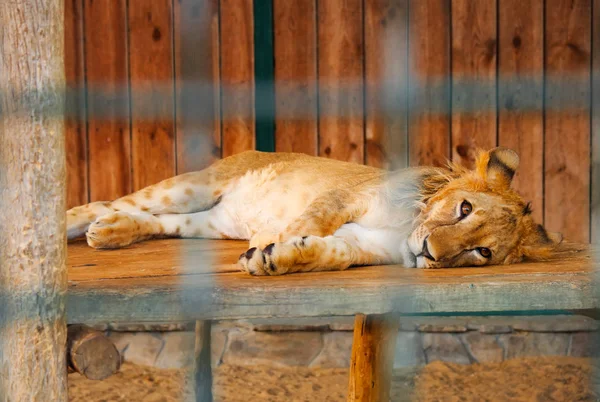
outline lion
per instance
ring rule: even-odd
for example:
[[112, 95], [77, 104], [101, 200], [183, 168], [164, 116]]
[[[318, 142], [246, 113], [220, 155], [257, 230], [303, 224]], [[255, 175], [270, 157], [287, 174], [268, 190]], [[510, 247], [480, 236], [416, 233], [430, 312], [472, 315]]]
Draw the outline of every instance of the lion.
[[220, 160], [203, 170], [173, 177], [111, 202], [95, 202], [67, 210], [67, 231], [69, 240], [86, 235], [88, 246], [100, 249], [121, 248], [150, 238], [167, 237], [249, 240], [249, 249], [239, 257], [239, 268], [252, 275], [278, 275], [299, 272], [341, 270], [354, 266], [398, 264], [425, 269], [456, 267], [513, 264], [528, 260], [543, 260], [551, 257], [562, 240], [562, 235], [548, 231], [531, 217], [531, 208], [510, 185], [520, 162], [518, 155], [510, 149], [499, 147], [479, 153], [473, 171], [448, 162], [446, 167], [413, 167], [390, 172], [378, 168], [296, 153], [274, 153], [247, 151]]

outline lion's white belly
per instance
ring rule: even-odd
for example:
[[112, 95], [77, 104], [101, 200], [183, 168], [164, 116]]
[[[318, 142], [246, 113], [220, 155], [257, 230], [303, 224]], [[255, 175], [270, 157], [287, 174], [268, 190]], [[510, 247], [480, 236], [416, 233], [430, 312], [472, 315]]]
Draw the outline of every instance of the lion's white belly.
[[221, 202], [210, 211], [216, 216], [219, 225], [218, 230], [231, 238], [248, 239], [254, 234], [262, 230], [272, 230], [276, 232], [281, 232], [295, 219], [300, 216], [305, 209], [319, 194], [318, 186], [311, 186], [297, 173], [276, 174], [270, 167], [257, 171], [249, 172], [229, 185], [225, 190]]

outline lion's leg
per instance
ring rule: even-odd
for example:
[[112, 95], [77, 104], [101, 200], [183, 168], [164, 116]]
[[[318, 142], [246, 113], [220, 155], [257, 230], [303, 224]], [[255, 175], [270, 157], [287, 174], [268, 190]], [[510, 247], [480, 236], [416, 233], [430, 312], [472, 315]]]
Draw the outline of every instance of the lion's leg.
[[262, 249], [252, 248], [245, 253], [241, 255], [238, 263], [243, 270], [253, 275], [277, 275], [296, 272], [344, 270], [352, 265], [367, 265], [401, 263], [402, 259], [399, 246], [401, 239], [397, 232], [386, 230], [372, 230], [366, 229], [357, 224], [352, 223], [343, 225], [334, 235], [323, 237], [313, 236], [295, 237], [283, 242], [271, 244]]
[[226, 187], [227, 181], [216, 179], [210, 167], [202, 171], [184, 174], [162, 181], [131, 194], [110, 202], [95, 202], [70, 209], [67, 213], [67, 235], [70, 240], [84, 234], [90, 225], [102, 216], [119, 211], [135, 214], [141, 213], [152, 214], [160, 214], [171, 213], [182, 214], [206, 210], [210, 208], [218, 202]]
[[250, 248], [254, 247], [262, 249], [267, 245], [271, 243], [279, 243], [298, 236], [313, 236], [324, 237], [334, 234], [342, 225], [355, 219], [361, 215], [366, 211], [368, 204], [356, 201], [361, 199], [357, 193], [352, 193], [346, 190], [332, 190], [315, 199], [298, 218], [293, 221], [281, 232], [275, 232], [268, 228], [257, 233], [250, 239]]
[[189, 214], [168, 214], [154, 215], [146, 213], [131, 213], [120, 211], [112, 212], [101, 217], [91, 224], [86, 234], [88, 243], [91, 247], [105, 249], [119, 248], [151, 238], [160, 237], [201, 238], [218, 239], [235, 238], [235, 235], [227, 230], [227, 225], [220, 221], [213, 209]]

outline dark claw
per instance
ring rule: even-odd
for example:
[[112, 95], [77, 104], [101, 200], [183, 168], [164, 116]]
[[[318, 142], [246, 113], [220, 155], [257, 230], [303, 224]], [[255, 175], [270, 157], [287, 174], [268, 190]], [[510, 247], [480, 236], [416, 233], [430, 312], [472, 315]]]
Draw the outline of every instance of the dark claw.
[[254, 247], [250, 249], [244, 254], [243, 255], [249, 260], [251, 259], [253, 255], [256, 250], [256, 247]]
[[305, 240], [306, 240], [308, 236], [303, 236], [301, 241], [300, 243], [303, 247], [305, 244]]
[[271, 255], [272, 254], [272, 250], [274, 246], [274, 243], [271, 243], [264, 248], [263, 253], [267, 255]]

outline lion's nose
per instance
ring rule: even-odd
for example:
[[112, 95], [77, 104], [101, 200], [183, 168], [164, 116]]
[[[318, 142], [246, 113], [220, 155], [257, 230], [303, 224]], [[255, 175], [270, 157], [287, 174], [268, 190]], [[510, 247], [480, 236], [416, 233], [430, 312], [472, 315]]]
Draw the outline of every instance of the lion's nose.
[[428, 249], [427, 241], [428, 237], [424, 239], [422, 251], [422, 255], [427, 258], [433, 261], [436, 261], [434, 257], [431, 254]]

